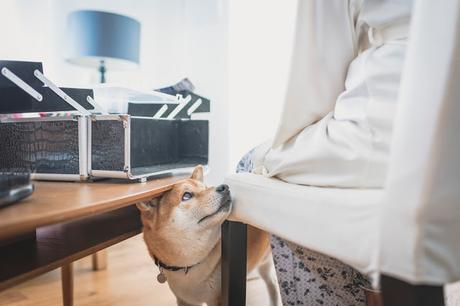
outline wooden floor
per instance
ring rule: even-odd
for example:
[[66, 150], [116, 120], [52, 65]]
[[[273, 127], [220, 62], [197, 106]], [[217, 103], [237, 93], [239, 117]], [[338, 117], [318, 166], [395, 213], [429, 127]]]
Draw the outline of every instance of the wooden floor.
[[[150, 259], [140, 236], [139, 235], [108, 249], [108, 270], [93, 272], [91, 268], [91, 261], [88, 257], [75, 264], [75, 306], [95, 305], [134, 306], [138, 305], [165, 306], [176, 306], [175, 299], [166, 284], [160, 284], [156, 281], [157, 269]], [[53, 271], [49, 273], [16, 287], [0, 293], [0, 306], [46, 306], [61, 305], [61, 298], [60, 275], [59, 271]], [[250, 278], [248, 284], [247, 305], [258, 306], [269, 305], [268, 298], [264, 284], [259, 278]], [[446, 293], [449, 306], [460, 306], [460, 282], [447, 287]]]
[[[139, 235], [108, 249], [108, 269], [104, 271], [91, 271], [91, 259], [87, 258], [75, 263], [75, 294], [75, 306], [94, 305], [134, 306], [138, 305], [169, 306], [176, 305], [176, 301], [167, 284], [159, 284], [156, 280], [158, 270], [148, 255], [140, 235]], [[56, 270], [35, 279], [22, 284], [16, 287], [0, 293], [0, 306], [45, 306], [61, 305], [60, 273]], [[251, 279], [248, 283], [248, 292], [247, 305], [269, 305], [268, 298], [264, 284], [259, 278]]]

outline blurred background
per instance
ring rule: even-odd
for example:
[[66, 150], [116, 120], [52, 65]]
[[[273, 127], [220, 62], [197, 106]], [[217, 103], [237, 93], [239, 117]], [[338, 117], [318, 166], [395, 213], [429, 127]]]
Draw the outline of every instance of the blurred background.
[[99, 83], [99, 74], [97, 69], [86, 68], [68, 63], [65, 58], [69, 51], [67, 21], [68, 14], [77, 10], [99, 10], [130, 16], [141, 23], [140, 57], [138, 67], [127, 70], [108, 70], [106, 75], [107, 83], [150, 90], [174, 84], [186, 76], [196, 85], [196, 92], [211, 99], [210, 174], [208, 178], [211, 183], [219, 183], [226, 173], [233, 170], [236, 163], [243, 154], [272, 135], [276, 127], [285, 88], [295, 17], [296, 2], [250, 0], [199, 0], [138, 0], [134, 1], [118, 0], [69, 0], [65, 1], [51, 0], [2, 0], [0, 4], [0, 59], [33, 60], [43, 62], [45, 74], [59, 86], [86, 87]]

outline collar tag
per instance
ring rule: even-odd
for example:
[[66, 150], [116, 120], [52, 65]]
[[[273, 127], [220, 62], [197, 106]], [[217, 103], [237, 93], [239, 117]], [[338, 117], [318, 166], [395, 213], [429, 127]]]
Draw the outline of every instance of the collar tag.
[[162, 284], [166, 282], [167, 281], [167, 277], [166, 276], [163, 272], [163, 268], [161, 266], [160, 268], [160, 272], [157, 276], [157, 281]]

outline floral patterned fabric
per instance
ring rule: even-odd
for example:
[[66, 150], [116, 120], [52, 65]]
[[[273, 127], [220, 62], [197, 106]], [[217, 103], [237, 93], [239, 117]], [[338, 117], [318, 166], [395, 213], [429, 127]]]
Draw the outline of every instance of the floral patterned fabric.
[[[369, 288], [370, 284], [367, 278], [362, 275], [351, 267], [333, 258], [304, 248], [276, 236], [271, 235], [271, 244], [274, 261], [283, 304], [284, 305], [306, 305], [343, 306], [366, 306], [364, 288]], [[252, 156], [254, 151], [251, 151], [238, 163], [236, 172], [250, 172], [253, 167]]]

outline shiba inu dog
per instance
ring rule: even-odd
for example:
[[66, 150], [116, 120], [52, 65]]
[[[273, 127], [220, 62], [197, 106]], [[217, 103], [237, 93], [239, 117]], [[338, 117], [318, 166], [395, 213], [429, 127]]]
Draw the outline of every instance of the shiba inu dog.
[[[157, 278], [160, 283], [167, 280], [172, 292], [176, 295], [178, 306], [189, 306], [206, 304], [210, 306], [216, 306], [221, 305], [221, 226], [230, 213], [231, 209], [231, 199], [229, 187], [225, 185], [220, 185], [216, 187], [206, 187], [203, 182], [203, 167], [199, 166], [194, 169], [192, 177], [174, 185], [172, 189], [161, 197], [138, 203], [137, 206], [141, 212], [144, 239], [151, 257], [161, 270]], [[267, 234], [253, 227], [248, 227], [248, 244], [247, 265], [248, 271], [257, 269], [267, 286], [272, 306], [278, 304], [278, 293], [277, 285], [271, 273], [272, 266], [269, 239]]]

